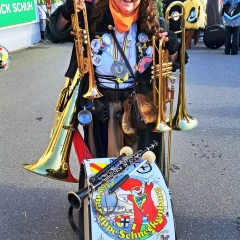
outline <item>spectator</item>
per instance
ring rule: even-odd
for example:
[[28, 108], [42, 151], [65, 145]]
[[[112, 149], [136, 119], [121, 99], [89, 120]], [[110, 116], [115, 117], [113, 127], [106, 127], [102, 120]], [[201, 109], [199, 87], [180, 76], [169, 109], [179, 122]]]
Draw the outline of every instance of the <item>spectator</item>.
[[186, 32], [186, 49], [191, 49], [191, 43], [195, 29], [199, 29], [199, 25], [198, 21], [200, 9], [200, 4], [199, 0], [187, 0], [184, 2], [185, 10], [185, 16], [186, 20], [185, 24]]
[[221, 14], [222, 10], [222, 5], [221, 0], [207, 0], [207, 6], [206, 10], [207, 16], [207, 25], [206, 27], [208, 28], [213, 25], [220, 24], [222, 24]]
[[[180, 18], [178, 19], [170, 19], [169, 22], [169, 30], [173, 31], [176, 32], [174, 31], [179, 31], [180, 29], [181, 22]], [[181, 13], [181, 7], [177, 5], [178, 6], [174, 6], [170, 9], [169, 14], [171, 16], [175, 14]], [[166, 11], [166, 10], [169, 5], [174, 2], [177, 2], [174, 0], [166, 0], [164, 6], [164, 16]], [[181, 2], [184, 2], [184, 0], [181, 0]], [[178, 34], [178, 37], [180, 37], [180, 34]]]
[[207, 22], [207, 17], [206, 10], [207, 0], [199, 0], [200, 6], [200, 10], [198, 22], [199, 26], [199, 28], [194, 31], [194, 45], [198, 45], [199, 41], [200, 35], [201, 30], [204, 30], [206, 26]]
[[51, 0], [51, 13], [53, 13], [57, 8], [63, 4], [63, 0]]
[[238, 50], [240, 50], [240, 32], [239, 34], [239, 39], [238, 46]]
[[[50, 13], [54, 12], [57, 8], [63, 4], [63, 0], [37, 0], [38, 10], [39, 16], [40, 32], [41, 36], [41, 40], [44, 40], [45, 38], [44, 33], [46, 26], [46, 20]], [[50, 7], [50, 9], [48, 9], [49, 4], [51, 4]]]
[[223, 24], [225, 25], [226, 29], [225, 48], [225, 54], [229, 55], [230, 53], [234, 55], [238, 54], [239, 40], [240, 28], [240, 0], [226, 0], [224, 1], [223, 10]]
[[46, 0], [37, 0], [38, 9], [39, 19], [40, 31], [41, 39], [43, 40], [45, 39], [44, 34], [45, 29], [46, 27], [47, 11]]

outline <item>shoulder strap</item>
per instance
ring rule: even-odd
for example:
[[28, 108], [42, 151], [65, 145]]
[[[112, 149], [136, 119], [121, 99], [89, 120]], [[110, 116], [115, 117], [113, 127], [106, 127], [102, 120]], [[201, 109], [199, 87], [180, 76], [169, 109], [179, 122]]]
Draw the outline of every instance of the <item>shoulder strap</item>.
[[135, 94], [136, 92], [137, 79], [136, 78], [130, 65], [128, 60], [127, 60], [126, 56], [123, 51], [123, 50], [120, 45], [117, 39], [116, 38], [115, 33], [112, 29], [111, 31], [112, 35], [115, 42], [117, 46], [117, 47], [121, 54], [124, 60], [127, 67], [128, 67], [129, 71], [131, 74], [134, 80], [134, 84], [133, 93], [131, 94]]

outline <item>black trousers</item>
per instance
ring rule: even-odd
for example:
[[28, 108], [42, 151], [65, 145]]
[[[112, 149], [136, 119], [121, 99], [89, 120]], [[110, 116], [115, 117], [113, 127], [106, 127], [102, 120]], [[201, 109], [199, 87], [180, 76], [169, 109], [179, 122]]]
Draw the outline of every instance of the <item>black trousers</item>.
[[225, 45], [225, 54], [229, 54], [236, 55], [238, 52], [238, 45], [240, 30], [240, 26], [234, 27], [226, 26], [225, 32], [226, 30]]

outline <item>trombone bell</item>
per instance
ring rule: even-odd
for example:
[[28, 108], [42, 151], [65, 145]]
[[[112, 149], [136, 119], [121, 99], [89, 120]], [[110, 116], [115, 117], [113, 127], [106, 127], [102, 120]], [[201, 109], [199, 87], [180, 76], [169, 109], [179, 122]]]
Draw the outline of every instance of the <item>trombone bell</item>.
[[45, 151], [40, 159], [31, 164], [22, 164], [23, 168], [27, 170], [45, 177], [67, 182], [77, 183], [79, 181], [75, 178], [74, 178], [70, 171], [69, 162], [70, 153], [73, 139], [75, 131], [76, 110], [76, 104], [78, 96], [80, 82], [77, 80], [71, 97], [68, 101], [57, 123], [57, 126], [54, 127], [54, 131], [49, 143]]
[[164, 121], [160, 121], [162, 122], [158, 122], [156, 126], [154, 131], [157, 132], [167, 132], [171, 130], [172, 128], [167, 125]]
[[188, 115], [182, 118], [177, 117], [173, 118], [172, 123], [172, 129], [175, 130], [179, 130], [183, 131], [190, 130], [194, 128], [198, 125], [198, 120], [192, 116]]
[[78, 182], [78, 180], [72, 176], [72, 175], [69, 168], [69, 164], [66, 162], [62, 162], [62, 158], [61, 160], [59, 156], [57, 159], [53, 156], [49, 155], [51, 156], [43, 156], [38, 160], [32, 164], [22, 164], [23, 168], [27, 170], [40, 175], [46, 177], [67, 182], [76, 183]]

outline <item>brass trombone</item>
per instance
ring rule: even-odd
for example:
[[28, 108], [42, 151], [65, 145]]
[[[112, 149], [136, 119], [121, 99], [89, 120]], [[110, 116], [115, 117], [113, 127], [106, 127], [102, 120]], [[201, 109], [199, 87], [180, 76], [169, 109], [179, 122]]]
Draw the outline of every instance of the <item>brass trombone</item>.
[[174, 2], [170, 4], [166, 10], [165, 14], [165, 18], [167, 29], [169, 24], [169, 20], [173, 18], [176, 18], [176, 15], [172, 16], [169, 16], [169, 13], [172, 7], [177, 6], [181, 7], [181, 12], [178, 17], [181, 17], [181, 30], [176, 32], [177, 33], [181, 33], [181, 60], [179, 78], [179, 83], [178, 102], [176, 111], [175, 116], [171, 119], [170, 120], [170, 126], [174, 130], [190, 130], [194, 128], [198, 125], [198, 123], [197, 119], [192, 116], [188, 115], [186, 107], [186, 91], [185, 70], [185, 49], [186, 51], [185, 42], [185, 10], [184, 5], [182, 2], [178, 1], [174, 1]]
[[[185, 64], [185, 17], [184, 19], [185, 9], [183, 3], [179, 1], [175, 1], [169, 5], [165, 13], [166, 31], [168, 30], [169, 20], [177, 17], [176, 15], [172, 16], [169, 16], [169, 13], [172, 7], [177, 6], [181, 7], [181, 12], [178, 17], [181, 17], [181, 30], [175, 33], [181, 33], [181, 52], [180, 50], [181, 57], [180, 72], [175, 74], [172, 73], [172, 64], [169, 60], [169, 54], [167, 50], [163, 48], [163, 38], [159, 40], [159, 47], [156, 46], [155, 36], [152, 37], [153, 55], [152, 77], [153, 87], [153, 98], [154, 104], [158, 109], [158, 116], [156, 125], [153, 131], [158, 132], [167, 132], [171, 130], [190, 130], [198, 125], [197, 119], [192, 116], [188, 115], [186, 107]], [[165, 112], [167, 102], [173, 103], [173, 98], [171, 89], [169, 95], [168, 81], [174, 82], [174, 80], [179, 75], [179, 83], [178, 102], [174, 118], [170, 112], [169, 121], [166, 122], [166, 110]], [[156, 57], [159, 59], [159, 63], [156, 65]], [[159, 54], [156, 56], [156, 52]], [[170, 95], [170, 98], [167, 97]]]
[[[172, 62], [169, 61], [169, 54], [168, 50], [164, 49], [163, 44], [164, 38], [160, 39], [158, 47], [156, 44], [155, 37], [152, 37], [153, 57], [152, 75], [153, 91], [153, 101], [155, 106], [158, 107], [158, 115], [156, 124], [153, 130], [155, 132], [162, 132], [162, 142], [164, 142], [164, 132], [168, 132], [168, 147], [167, 162], [166, 166], [167, 170], [166, 181], [169, 185], [170, 166], [171, 144], [171, 136], [172, 130], [188, 130], [192, 129], [197, 126], [198, 122], [197, 119], [192, 116], [188, 115], [186, 107], [185, 67], [185, 16], [184, 18], [185, 12], [184, 4], [179, 1], [175, 1], [169, 5], [165, 12], [166, 31], [168, 31], [169, 23], [170, 18], [176, 20], [177, 17], [181, 17], [181, 30], [174, 33], [181, 33], [181, 48], [180, 52], [181, 56], [180, 71], [174, 74], [172, 72]], [[178, 102], [175, 115], [173, 116], [174, 84], [178, 76], [179, 78], [179, 83]], [[178, 16], [169, 16], [169, 13], [173, 6], [178, 6], [182, 9]], [[161, 157], [161, 171], [164, 172], [163, 169], [165, 159], [164, 158], [164, 150]], [[170, 107], [168, 121], [166, 115], [166, 107], [167, 103], [170, 103]], [[169, 80], [171, 83], [171, 88], [168, 87]], [[159, 63], [156, 63], [156, 58], [158, 58]], [[164, 143], [162, 147], [164, 148]]]

